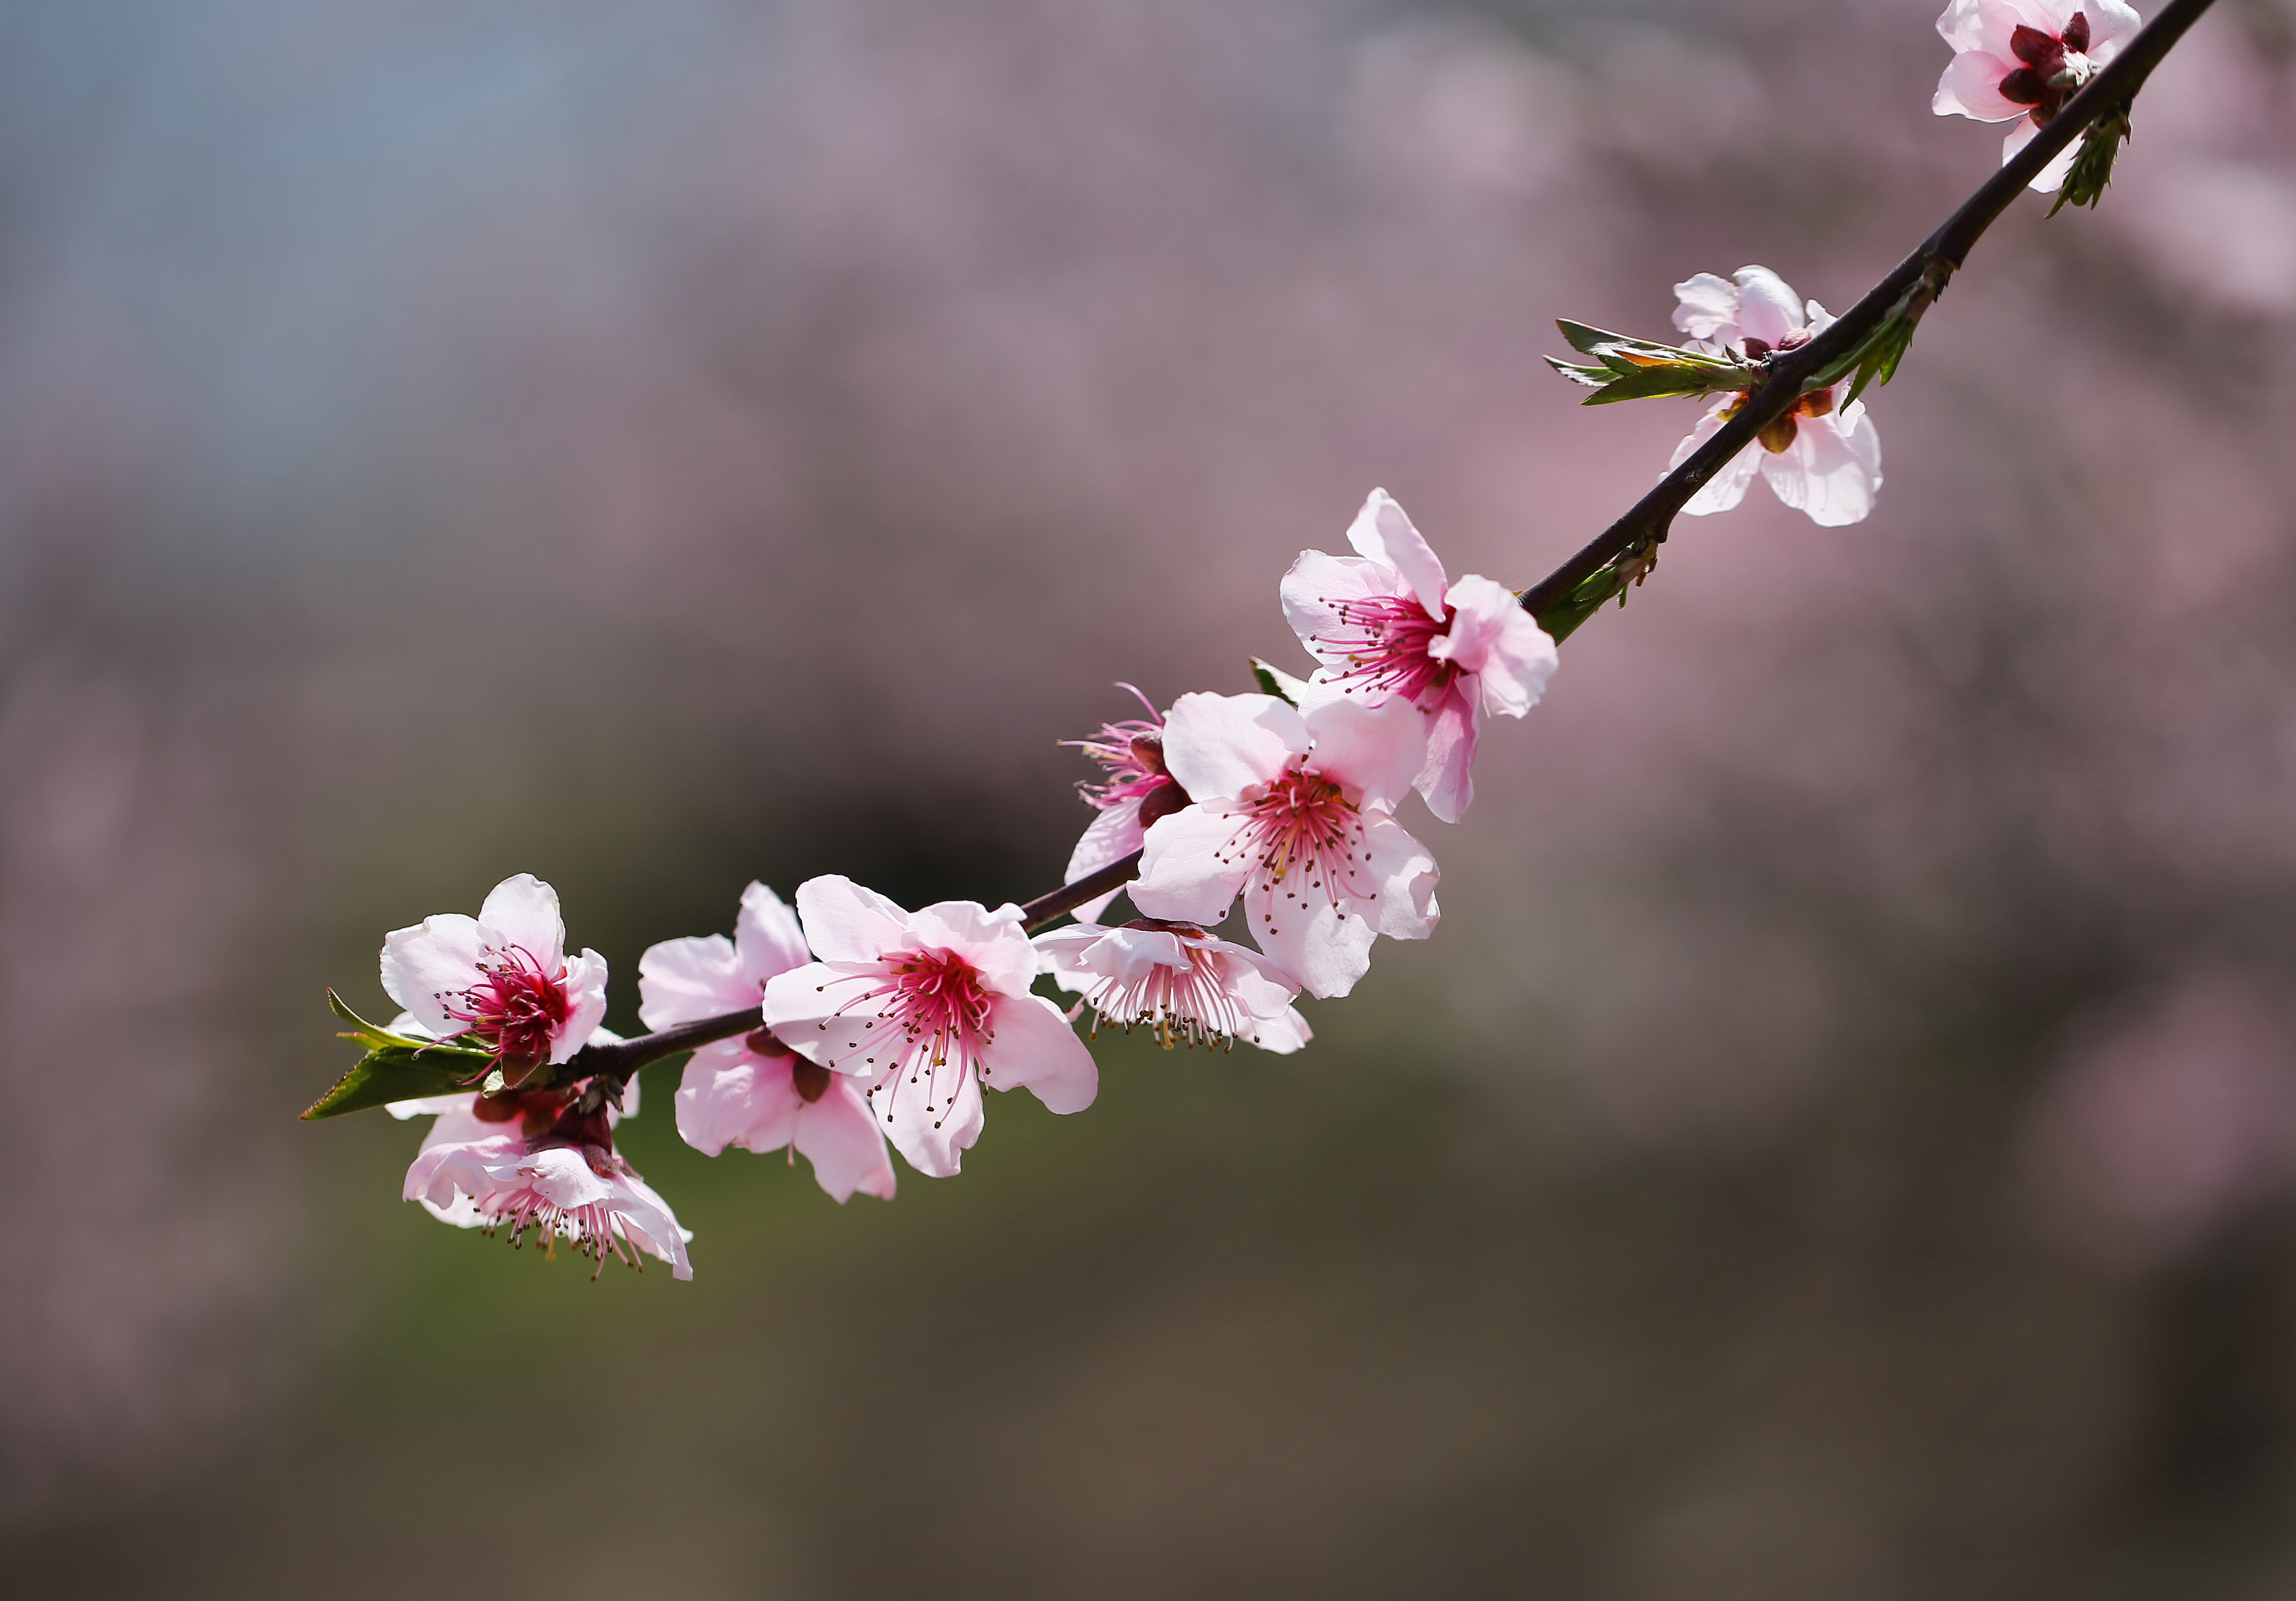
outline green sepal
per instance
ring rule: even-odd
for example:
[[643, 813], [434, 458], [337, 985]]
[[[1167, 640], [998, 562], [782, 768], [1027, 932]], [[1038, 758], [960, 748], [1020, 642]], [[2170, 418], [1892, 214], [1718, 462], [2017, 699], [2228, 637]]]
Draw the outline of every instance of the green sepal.
[[1301, 695], [1308, 687], [1307, 682], [1286, 673], [1260, 658], [1253, 658], [1250, 659], [1250, 671], [1261, 691], [1282, 699], [1296, 707], [1301, 704]]
[[316, 1120], [404, 1100], [447, 1094], [469, 1086], [492, 1062], [491, 1054], [448, 1043], [394, 1033], [360, 1017], [330, 989], [327, 1002], [338, 1017], [354, 1026], [338, 1036], [368, 1046], [367, 1054], [300, 1116], [304, 1120]]
[[2110, 184], [2120, 148], [2130, 137], [2134, 93], [2106, 110], [2084, 132], [2078, 151], [2055, 200], [2046, 216], [2053, 217], [2068, 204], [2095, 208]]

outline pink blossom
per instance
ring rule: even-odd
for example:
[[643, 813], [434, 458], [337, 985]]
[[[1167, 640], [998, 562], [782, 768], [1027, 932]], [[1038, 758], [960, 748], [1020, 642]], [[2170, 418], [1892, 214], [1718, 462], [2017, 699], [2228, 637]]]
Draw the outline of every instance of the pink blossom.
[[562, 1112], [541, 1135], [529, 1135], [536, 1115], [516, 1090], [509, 1096], [472, 1096], [466, 1107], [442, 1110], [406, 1175], [406, 1198], [458, 1229], [509, 1229], [512, 1246], [525, 1244], [528, 1228], [553, 1248], [562, 1238], [603, 1271], [608, 1255], [638, 1267], [637, 1251], [670, 1262], [670, 1278], [690, 1280], [694, 1270], [686, 1259], [686, 1242], [694, 1237], [614, 1148], [604, 1110]]
[[[760, 1153], [785, 1148], [807, 1156], [822, 1188], [840, 1204], [857, 1190], [890, 1200], [896, 1190], [894, 1171], [861, 1083], [800, 1058], [764, 1026], [760, 1011], [759, 1026], [749, 1034], [701, 1046], [687, 1063], [675, 1101], [678, 1131], [688, 1144], [713, 1157], [731, 1145]], [[673, 940], [652, 946], [640, 960], [641, 1019], [652, 1030], [761, 1007], [767, 981], [811, 960], [797, 919], [768, 888], [753, 881], [743, 892], [734, 939], [714, 935]]]
[[[1932, 99], [1936, 115], [1961, 115], [1988, 123], [2019, 119], [2003, 144], [2005, 164], [2054, 118], [2063, 103], [2118, 53], [2141, 26], [2138, 13], [2121, 0], [1954, 0], [1938, 20], [1938, 30], [1956, 52]], [[2077, 140], [2034, 179], [2030, 187], [2044, 193], [2060, 189], [2077, 153]]]
[[1149, 1027], [1167, 1050], [1177, 1044], [1231, 1046], [1236, 1038], [1281, 1054], [1296, 1051], [1313, 1036], [1304, 1017], [1291, 1004], [1300, 986], [1259, 953], [1215, 937], [1193, 924], [1139, 919], [1111, 928], [1083, 921], [1036, 937], [1036, 943], [1056, 983], [1093, 1008], [1096, 1020], [1125, 1028]]
[[1254, 941], [1313, 995], [1346, 995], [1366, 969], [1374, 937], [1427, 938], [1439, 916], [1433, 895], [1439, 875], [1432, 856], [1392, 816], [1425, 763], [1428, 721], [1400, 696], [1371, 708], [1339, 697], [1299, 710], [1274, 696], [1197, 694], [1180, 697], [1166, 719], [1165, 754], [1171, 772], [1194, 800], [1148, 829], [1141, 877], [1129, 886], [1134, 903], [1151, 917], [1210, 927], [1223, 920], [1241, 892]]
[[[1862, 401], [1847, 402], [1848, 380], [1830, 388], [1806, 393], [1786, 416], [1776, 421], [1702, 486], [1682, 509], [1688, 515], [1707, 515], [1735, 508], [1758, 471], [1783, 503], [1803, 511], [1820, 526], [1846, 526], [1869, 515], [1882, 479], [1878, 437]], [[1777, 349], [1796, 347], [1834, 321], [1816, 300], [1802, 303], [1777, 274], [1762, 266], [1746, 266], [1729, 280], [1702, 273], [1674, 287], [1679, 303], [1673, 320], [1695, 347], [1760, 358]], [[1743, 407], [1745, 394], [1718, 398], [1676, 450], [1669, 466], [1678, 466]]]
[[442, 913], [387, 935], [381, 957], [381, 986], [430, 1034], [483, 1044], [511, 1082], [521, 1082], [538, 1066], [564, 1062], [592, 1038], [606, 1010], [607, 963], [594, 950], [568, 960], [557, 896], [551, 886], [525, 873], [505, 879], [488, 894], [478, 918]]
[[1307, 648], [1323, 665], [1312, 682], [1318, 688], [1374, 707], [1395, 696], [1430, 715], [1427, 756], [1414, 784], [1438, 819], [1456, 823], [1472, 799], [1472, 769], [1480, 723], [1490, 714], [1521, 717], [1537, 703], [1557, 663], [1555, 645], [1509, 591], [1489, 579], [1469, 574], [1455, 584], [1398, 504], [1383, 489], [1372, 492], [1349, 531], [1355, 558], [1305, 551], [1287, 574], [1280, 590], [1287, 617]]
[[[532, 1229], [551, 1249], [562, 1237], [603, 1268], [609, 1254], [637, 1266], [636, 1251], [670, 1262], [675, 1278], [692, 1278], [685, 1246], [691, 1238], [664, 1202], [614, 1149], [611, 1130], [619, 1115], [601, 1099], [567, 1088], [434, 1098], [390, 1105], [395, 1117], [432, 1115], [436, 1119], [406, 1176], [403, 1193], [445, 1223], [493, 1233], [507, 1227], [514, 1246]], [[623, 1093], [627, 1111], [636, 1111], [636, 1082]]]
[[[1099, 812], [1072, 851], [1063, 882], [1073, 883], [1142, 849], [1145, 827], [1187, 801], [1185, 794], [1165, 769], [1161, 747], [1162, 718], [1137, 689], [1126, 684], [1148, 713], [1147, 718], [1104, 723], [1095, 738], [1067, 742], [1081, 749], [1104, 770], [1103, 781], [1078, 785], [1082, 796]], [[1075, 909], [1079, 919], [1097, 919], [1118, 892], [1112, 891]]]
[[805, 936], [819, 960], [773, 976], [766, 985], [763, 1016], [774, 1033], [808, 1061], [859, 1081], [896, 1148], [917, 1169], [933, 1176], [953, 1175], [984, 1124], [982, 1085], [1007, 1090], [1025, 1084], [1055, 1114], [1077, 1113], [1091, 1104], [1097, 1091], [1097, 1066], [1057, 1007], [1029, 992], [1038, 965], [1016, 905], [989, 911], [974, 903], [944, 901], [913, 912], [843, 877], [813, 878], [799, 887], [796, 899]]

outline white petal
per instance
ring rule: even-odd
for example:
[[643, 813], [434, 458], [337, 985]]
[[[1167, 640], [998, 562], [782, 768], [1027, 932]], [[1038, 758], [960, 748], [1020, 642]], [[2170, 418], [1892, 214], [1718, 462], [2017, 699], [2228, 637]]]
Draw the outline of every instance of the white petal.
[[736, 923], [735, 943], [743, 976], [758, 986], [775, 974], [806, 964], [812, 959], [796, 915], [770, 888], [754, 880], [744, 888]]
[[996, 1002], [991, 1019], [994, 1038], [986, 1053], [985, 1084], [996, 1090], [1028, 1087], [1053, 1113], [1067, 1115], [1086, 1109], [1097, 1096], [1097, 1065], [1061, 1010], [1041, 996], [1023, 995], [1004, 997]]
[[911, 931], [916, 948], [948, 951], [973, 966], [987, 988], [1002, 992], [1026, 992], [1038, 974], [1037, 954], [1022, 927], [1021, 909], [1010, 904], [990, 911], [977, 903], [950, 901], [922, 907], [911, 917]]
[[1804, 301], [1774, 271], [1760, 265], [1750, 265], [1739, 269], [1735, 275], [1739, 290], [1739, 327], [1742, 339], [1759, 339], [1775, 347], [1805, 327]]
[[1164, 753], [1168, 770], [1195, 803], [1234, 799], [1247, 788], [1275, 777], [1292, 756], [1305, 754], [1310, 742], [1300, 712], [1276, 697], [1255, 694], [1232, 696], [1198, 692], [1180, 696], [1168, 713], [1164, 731]]
[[1674, 327], [1694, 339], [1724, 346], [1737, 340], [1738, 290], [1734, 283], [1714, 274], [1701, 273], [1673, 287], [1678, 301], [1673, 318]]
[[1456, 688], [1430, 715], [1426, 760], [1414, 783], [1432, 814], [1442, 821], [1456, 824], [1472, 802], [1472, 768], [1479, 735], [1479, 714]]
[[693, 1234], [680, 1226], [665, 1201], [635, 1173], [626, 1173], [619, 1177], [613, 1214], [622, 1234], [629, 1242], [671, 1263], [673, 1278], [689, 1281], [693, 1275], [685, 1247]]
[[1944, 71], [1933, 98], [1932, 110], [1936, 115], [1961, 115], [1986, 122], [1997, 122], [2028, 115], [2030, 108], [2007, 100], [1999, 92], [1999, 85], [2018, 65], [1981, 50], [1968, 50], [1956, 55]]
[[[1073, 883], [1143, 848], [1145, 835], [1139, 822], [1140, 803], [1136, 797], [1099, 811], [1078, 841], [1067, 865], [1062, 883]], [[1120, 891], [1111, 891], [1076, 909], [1076, 916], [1084, 922], [1095, 921]]]
[[[1751, 441], [1702, 486], [1682, 508], [1685, 515], [1704, 516], [1735, 509], [1759, 470], [1760, 446]], [[1684, 462], [1725, 425], [1722, 413], [1733, 402], [1728, 396], [1716, 403], [1677, 446], [1669, 462], [1669, 470]]]
[[929, 1070], [897, 1074], [870, 1092], [869, 1102], [876, 1122], [906, 1161], [928, 1176], [950, 1177], [960, 1172], [962, 1153], [977, 1142], [985, 1122], [980, 1086], [972, 1072], [955, 1075], [952, 1066], [942, 1070], [947, 1076], [937, 1083]]
[[1276, 1017], [1258, 1021], [1249, 1034], [1242, 1036], [1259, 1048], [1276, 1054], [1291, 1054], [1304, 1047], [1314, 1037], [1304, 1016], [1294, 1007], [1286, 1006]]
[[1427, 718], [1416, 707], [1398, 696], [1369, 708], [1352, 699], [1329, 700], [1310, 708], [1304, 719], [1314, 745], [1309, 767], [1355, 792], [1350, 797], [1365, 807], [1393, 807], [1409, 792], [1426, 758]]
[[864, 1092], [849, 1079], [835, 1080], [818, 1101], [802, 1106], [796, 1116], [795, 1149], [811, 1162], [817, 1184], [841, 1205], [857, 1191], [890, 1201], [896, 1193], [896, 1178], [882, 1131]]
[[381, 955], [381, 982], [385, 992], [431, 1034], [443, 1037], [464, 1027], [463, 1021], [447, 1014], [445, 1002], [469, 989], [480, 977], [479, 963], [484, 959], [485, 941], [477, 920], [460, 914], [439, 914], [414, 927], [387, 934]]
[[887, 974], [882, 965], [816, 963], [776, 976], [767, 984], [761, 1011], [764, 1021], [787, 1047], [820, 1066], [872, 1082], [888, 1070], [891, 1063], [869, 1038], [879, 1024], [875, 1001], [863, 999], [882, 987]]
[[803, 1103], [792, 1086], [789, 1058], [762, 1060], [747, 1052], [704, 1050], [689, 1060], [674, 1099], [676, 1127], [683, 1140], [706, 1156], [716, 1156], [730, 1145], [757, 1152], [777, 1150], [787, 1144], [794, 1132], [797, 1115]]
[[2079, 0], [2079, 8], [2086, 13], [2091, 28], [2090, 44], [2087, 54], [2100, 66], [2112, 59], [2143, 25], [2138, 12], [2122, 0]]
[[1400, 939], [1423, 939], [1431, 936], [1439, 919], [1434, 899], [1440, 875], [1431, 853], [1392, 817], [1368, 817], [1365, 841], [1370, 876], [1380, 885], [1375, 903], [1366, 908], [1357, 902], [1357, 908], [1367, 912], [1380, 935]]
[[869, 961], [907, 943], [907, 913], [894, 902], [838, 874], [812, 878], [798, 887], [796, 901], [805, 938], [816, 956], [825, 961]]
[[1454, 585], [1447, 599], [1456, 614], [1448, 636], [1431, 645], [1431, 655], [1455, 660], [1478, 675], [1474, 690], [1484, 711], [1521, 718], [1538, 701], [1560, 659], [1554, 640], [1542, 630], [1514, 593], [1490, 579], [1469, 574]]
[[[2081, 141], [2075, 139], [2054, 157], [2029, 184], [2029, 189], [2034, 192], [2053, 193], [2060, 191], [2078, 155]], [[2041, 129], [2028, 118], [2016, 125], [2004, 140], [2003, 164], [2006, 164], [2040, 133]]]
[[1349, 531], [1349, 543], [1361, 555], [1394, 569], [1431, 617], [1440, 616], [1443, 597], [1449, 585], [1442, 564], [1400, 507], [1383, 489], [1374, 489]]
[[594, 951], [585, 949], [579, 955], [566, 960], [564, 970], [568, 1001], [567, 1019], [554, 1033], [550, 1060], [554, 1064], [568, 1060], [596, 1034], [607, 1009], [608, 966], [604, 958]]
[[1785, 453], [1765, 456], [1759, 466], [1781, 502], [1803, 511], [1820, 526], [1840, 527], [1863, 520], [1871, 511], [1882, 480], [1877, 434], [1861, 401], [1821, 419], [1800, 419], [1795, 442]]
[[744, 983], [734, 943], [723, 935], [712, 935], [664, 941], [649, 948], [639, 960], [640, 1018], [650, 1031], [718, 1016], [758, 1001], [759, 987]]
[[1368, 969], [1371, 947], [1377, 932], [1365, 915], [1344, 915], [1324, 896], [1313, 894], [1301, 901], [1269, 884], [1263, 876], [1246, 889], [1245, 901], [1252, 936], [1258, 946], [1317, 997], [1345, 996]]
[[564, 934], [558, 897], [551, 886], [523, 872], [504, 880], [487, 897], [477, 920], [498, 946], [521, 948], [535, 958], [545, 972], [554, 972], [564, 958]]
[[1127, 887], [1133, 903], [1145, 916], [1214, 926], [1225, 919], [1249, 871], [1250, 862], [1240, 839], [1242, 820], [1226, 811], [1205, 805], [1191, 805], [1156, 821], [1146, 832], [1141, 876]]

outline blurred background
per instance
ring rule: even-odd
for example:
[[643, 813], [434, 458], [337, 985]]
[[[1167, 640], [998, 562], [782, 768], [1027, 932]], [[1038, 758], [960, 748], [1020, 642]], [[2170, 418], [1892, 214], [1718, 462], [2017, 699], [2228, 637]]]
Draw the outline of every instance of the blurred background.
[[1086, 818], [1061, 739], [1190, 688], [1244, 690], [1250, 653], [1299, 666], [1275, 584], [1300, 548], [1333, 548], [1373, 485], [1394, 491], [1457, 572], [1530, 582], [1639, 494], [1695, 414], [1680, 402], [1591, 411], [1540, 364], [1556, 314], [1662, 336], [1677, 279], [1759, 261], [1842, 309], [1993, 167], [1999, 131], [1931, 116], [1934, 0], [207, 0], [0, 4], [0, 959], [11, 1234], [0, 1317], [0, 1551], [12, 1596], [738, 1597], [1522, 1595], [1642, 1601], [2296, 1595], [2296, 5], [2224, 0], [2157, 76], [2101, 214], [2019, 207], [1981, 245], [1874, 410], [1890, 478], [1868, 524], [1821, 530], [1769, 499], [1679, 528], [1652, 584], [1572, 638], [1546, 706], [1491, 735], [1464, 826], [1412, 816], [1446, 869], [1440, 935], [1391, 946], [1297, 1058], [1104, 1047], [1100, 1103], [1073, 1119], [999, 1097], [964, 1176], [837, 1207], [783, 1160], [682, 1148], [657, 1067], [625, 1148], [697, 1234], [691, 1285], [509, 1253], [397, 1199], [420, 1131], [379, 1116], [295, 1123], [346, 1063], [322, 988], [376, 1011], [379, 936], [528, 870], [554, 881], [634, 1028], [636, 957], [656, 939], [729, 927], [741, 886], [844, 870], [908, 903], [1046, 890]]

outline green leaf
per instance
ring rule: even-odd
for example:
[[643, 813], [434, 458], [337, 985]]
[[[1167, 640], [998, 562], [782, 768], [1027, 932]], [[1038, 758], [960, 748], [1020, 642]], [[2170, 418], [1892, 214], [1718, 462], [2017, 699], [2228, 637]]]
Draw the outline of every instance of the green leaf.
[[1545, 356], [1544, 360], [1559, 373], [1570, 380], [1591, 388], [1600, 388], [1611, 381], [1613, 376], [1612, 370], [1606, 366], [1571, 363], [1552, 356]]
[[368, 1046], [367, 1055], [300, 1116], [306, 1120], [319, 1119], [405, 1099], [449, 1093], [470, 1083], [493, 1059], [490, 1053], [418, 1037], [398, 1034], [363, 1019], [331, 989], [326, 992], [330, 1009], [354, 1027], [338, 1036]]
[[1566, 319], [1557, 319], [1557, 325], [1566, 340], [1573, 348], [1585, 355], [1599, 355], [1600, 349], [1604, 345], [1633, 342], [1625, 336], [1601, 330]]
[[1598, 392], [1583, 403], [1594, 405], [1641, 398], [1702, 396], [1753, 388], [1760, 380], [1761, 370], [1751, 363], [1688, 348], [1634, 339], [1566, 319], [1558, 319], [1557, 326], [1575, 350], [1595, 358], [1597, 366], [1545, 357], [1558, 374]]
[[1308, 688], [1306, 681], [1283, 672], [1260, 658], [1250, 658], [1250, 670], [1262, 692], [1278, 698], [1295, 707], [1300, 705], [1300, 695]]
[[470, 1080], [489, 1060], [483, 1054], [433, 1045], [418, 1049], [395, 1045], [370, 1051], [324, 1095], [300, 1115], [303, 1120], [316, 1120], [385, 1105], [390, 1102], [448, 1094], [466, 1087]]

